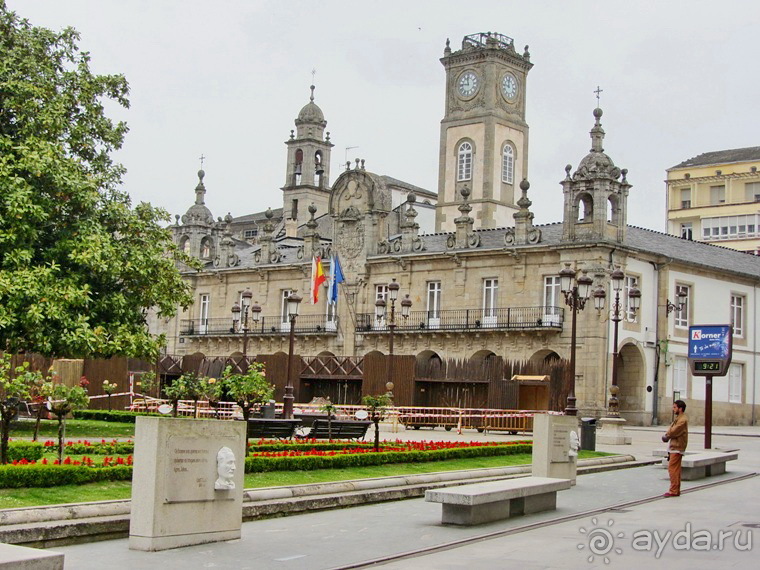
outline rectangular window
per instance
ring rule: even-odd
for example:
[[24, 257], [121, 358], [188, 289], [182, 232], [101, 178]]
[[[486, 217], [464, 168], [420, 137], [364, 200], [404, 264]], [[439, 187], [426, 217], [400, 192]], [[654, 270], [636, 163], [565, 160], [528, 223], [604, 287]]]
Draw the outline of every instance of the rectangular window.
[[742, 364], [732, 363], [729, 368], [729, 403], [742, 403], [743, 369], [744, 368]]
[[681, 199], [681, 209], [687, 209], [691, 207], [691, 189], [681, 189], [680, 193]]
[[630, 291], [638, 287], [638, 277], [626, 276], [625, 279], [624, 291], [625, 297], [624, 303], [625, 307], [625, 317], [628, 322], [637, 322], [637, 311], [634, 310], [630, 302]]
[[441, 288], [441, 281], [435, 281], [433, 282], [428, 282], [427, 287], [427, 304], [428, 318], [429, 320], [436, 319], [440, 319]]
[[546, 276], [544, 282], [544, 317], [543, 322], [548, 325], [557, 325], [560, 323], [561, 303], [560, 276]]
[[483, 282], [483, 317], [491, 317], [496, 316], [496, 309], [498, 290], [498, 279], [485, 279]]
[[257, 237], [258, 233], [258, 229], [250, 229], [244, 231], [244, 239], [249, 239]]
[[675, 319], [674, 323], [676, 327], [689, 327], [689, 321], [688, 317], [689, 313], [689, 309], [691, 301], [690, 296], [690, 287], [686, 285], [676, 285], [676, 299], [680, 293], [685, 296], [685, 300], [682, 306], [675, 310]]
[[283, 330], [289, 330], [289, 326], [290, 320], [288, 312], [288, 305], [287, 301], [288, 297], [292, 294], [292, 290], [287, 289], [281, 291], [281, 322]]
[[760, 182], [745, 183], [745, 198], [747, 202], [760, 202]]
[[[386, 283], [381, 285], [375, 285], [375, 301], [382, 300], [388, 303], [388, 288]], [[373, 315], [374, 322], [376, 328], [386, 328], [386, 322], [384, 317], [379, 319]], [[386, 305], [386, 314], [389, 308]]]
[[710, 186], [710, 204], [713, 205], [721, 204], [725, 203], [725, 185], [720, 185], [718, 186]]
[[685, 239], [692, 240], [692, 223], [690, 222], [680, 223], [680, 230], [681, 238]]
[[680, 392], [680, 398], [683, 399], [687, 398], [688, 372], [688, 363], [687, 358], [681, 357], [675, 357], [673, 365], [673, 392]]
[[733, 326], [733, 334], [737, 337], [744, 337], [744, 318], [745, 297], [740, 295], [732, 295], [730, 300], [731, 322]]
[[210, 306], [210, 298], [209, 294], [200, 294], [199, 299], [199, 330], [200, 334], [206, 334], [208, 331], [208, 325]]

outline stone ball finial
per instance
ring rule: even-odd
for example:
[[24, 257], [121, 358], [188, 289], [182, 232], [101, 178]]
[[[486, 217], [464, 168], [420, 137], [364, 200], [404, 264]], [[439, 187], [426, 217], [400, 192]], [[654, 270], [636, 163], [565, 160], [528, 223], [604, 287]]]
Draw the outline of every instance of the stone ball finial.
[[273, 218], [274, 214], [270, 206], [265, 213], [265, 217], [269, 220], [270, 220]]
[[524, 178], [520, 183], [520, 189], [525, 192], [530, 188], [530, 184], [527, 179]]
[[470, 194], [470, 191], [468, 187], [467, 186], [463, 186], [460, 191], [460, 193], [462, 196], [465, 201], [469, 196]]
[[407, 196], [407, 202], [411, 204], [415, 203], [417, 199], [416, 194], [415, 196], [414, 192], [410, 192]]
[[603, 114], [603, 112], [601, 108], [598, 107], [594, 109], [593, 114], [594, 116], [597, 120], [601, 118]]
[[180, 217], [180, 215], [179, 214], [175, 214], [175, 221], [176, 225], [179, 225]]
[[224, 217], [224, 221], [229, 224], [230, 223], [232, 222], [233, 218], [230, 212], [228, 212], [228, 214]]
[[565, 172], [569, 175], [571, 170], [572, 170], [572, 166], [571, 164], [567, 164], [565, 168]]
[[317, 210], [317, 208], [313, 202], [308, 206], [308, 211], [311, 215], [313, 217]]
[[205, 176], [205, 173], [203, 169], [200, 169], [197, 174], [200, 181], [202, 182]]

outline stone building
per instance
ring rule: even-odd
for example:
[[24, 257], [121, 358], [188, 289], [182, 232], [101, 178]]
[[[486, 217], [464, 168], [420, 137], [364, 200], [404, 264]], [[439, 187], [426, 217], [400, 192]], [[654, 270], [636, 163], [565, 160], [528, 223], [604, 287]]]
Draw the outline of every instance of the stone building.
[[[204, 204], [204, 174], [200, 172], [195, 203], [172, 228], [177, 242], [206, 263], [201, 272], [186, 272], [197, 302], [186, 312], [158, 327], [168, 335], [167, 354], [215, 356], [273, 354], [288, 351], [287, 297], [296, 290], [305, 298], [295, 325], [298, 354], [358, 357], [389, 352], [388, 318], [375, 318], [376, 301], [387, 300], [389, 283], [398, 282], [401, 294], [396, 304], [394, 354], [410, 358], [419, 368], [449, 359], [484, 362], [491, 358], [532, 363], [535, 369], [572, 358], [572, 314], [560, 289], [560, 271], [565, 267], [592, 278], [594, 291], [606, 291], [607, 307], [597, 312], [591, 299], [577, 315], [575, 396], [581, 414], [604, 415], [611, 386], [614, 323], [609, 308], [615, 293], [610, 286], [610, 273], [618, 267], [626, 273], [619, 315], [618, 385], [621, 416], [637, 424], [668, 421], [674, 392], [691, 404], [690, 413], [699, 422], [704, 381], [684, 369], [689, 323], [734, 323], [734, 366], [730, 377], [716, 380], [714, 422], [753, 423], [758, 409], [756, 328], [760, 259], [743, 253], [627, 225], [627, 201], [635, 198], [626, 169], [619, 168], [605, 151], [601, 109], [594, 109], [590, 152], [574, 167], [567, 165], [560, 183], [564, 206], [562, 221], [534, 226], [528, 182], [528, 127], [525, 119], [527, 74], [532, 66], [527, 46], [518, 54], [510, 37], [489, 33], [465, 36], [460, 49], [454, 51], [447, 40], [442, 61], [446, 74], [446, 112], [441, 128], [438, 194], [373, 172], [363, 159], [349, 164], [330, 185], [329, 161], [332, 145], [322, 111], [312, 98], [299, 114], [287, 146], [286, 177], [281, 208], [215, 220]], [[344, 276], [336, 306], [327, 303], [325, 288], [316, 305], [308, 304], [312, 257], [322, 257], [328, 274], [331, 256], [338, 256]], [[233, 327], [231, 308], [247, 290], [262, 309], [259, 320], [242, 330]], [[407, 404], [431, 403], [427, 383], [415, 381], [399, 390]], [[628, 305], [627, 293], [636, 288], [642, 293], [638, 312]], [[400, 316], [400, 301], [407, 298], [413, 303], [408, 317]], [[475, 403], [483, 407], [492, 399], [488, 394]]]

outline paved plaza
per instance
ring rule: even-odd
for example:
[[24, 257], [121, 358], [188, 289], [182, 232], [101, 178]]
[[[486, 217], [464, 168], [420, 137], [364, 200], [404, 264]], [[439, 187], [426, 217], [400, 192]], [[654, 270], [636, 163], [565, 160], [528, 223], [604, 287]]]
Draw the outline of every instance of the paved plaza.
[[[369, 567], [431, 569], [466, 568], [470, 570], [511, 567], [520, 568], [658, 568], [751, 567], [756, 540], [760, 540], [760, 510], [756, 504], [760, 491], [760, 450], [760, 427], [715, 427], [713, 447], [741, 449], [738, 461], [729, 462], [727, 474], [683, 483], [683, 496], [669, 499], [660, 497], [668, 488], [667, 471], [657, 465], [580, 475], [576, 487], [558, 494], [556, 510], [473, 527], [442, 526], [440, 506], [418, 498], [243, 523], [242, 540], [153, 553], [129, 551], [126, 539], [55, 548], [66, 555], [66, 569], [108, 568], [137, 570], [158, 568], [279, 569], [320, 569]], [[665, 428], [628, 428], [634, 444], [627, 446], [597, 446], [597, 450], [630, 453], [641, 459], [651, 457], [652, 450], [663, 447], [659, 439]], [[426, 439], [497, 440], [509, 437], [502, 434], [455, 433], [438, 430], [383, 432], [385, 439]], [[690, 451], [704, 447], [699, 425], [690, 432]]]

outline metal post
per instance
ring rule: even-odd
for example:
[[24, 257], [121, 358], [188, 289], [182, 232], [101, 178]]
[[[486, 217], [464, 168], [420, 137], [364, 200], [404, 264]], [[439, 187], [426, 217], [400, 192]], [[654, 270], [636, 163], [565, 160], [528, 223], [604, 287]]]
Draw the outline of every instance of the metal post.
[[565, 414], [569, 416], [576, 416], [577, 414], [575, 391], [576, 354], [576, 336], [577, 324], [576, 326], [578, 303], [578, 289], [575, 285], [567, 299], [567, 303], [570, 307], [572, 311], [571, 340], [570, 365], [570, 373], [571, 377], [570, 390], [567, 400], [567, 404], [565, 410]]
[[705, 449], [711, 449], [712, 421], [712, 403], [713, 395], [712, 376], [705, 376], [706, 383], [705, 404], [705, 424], [704, 445]]
[[618, 367], [619, 351], [618, 346], [619, 324], [621, 320], [620, 309], [620, 293], [617, 289], [615, 293], [615, 298], [613, 306], [613, 319], [614, 325], [613, 348], [612, 379], [612, 385], [610, 391], [610, 398], [608, 404], [608, 417], [619, 417], [619, 402], [617, 397], [618, 389], [617, 385], [618, 373]]
[[245, 307], [244, 311], [243, 330], [243, 356], [247, 358], [247, 344], [248, 322], [248, 307]]
[[395, 299], [391, 299], [391, 307], [389, 323], [389, 351], [388, 374], [387, 383], [393, 383], [393, 370], [394, 358], [393, 354], [394, 348], [394, 330], [396, 325], [395, 322]]
[[291, 314], [290, 321], [289, 347], [287, 367], [287, 383], [285, 389], [283, 400], [283, 415], [285, 419], [292, 419], [293, 415], [294, 389], [291, 380], [293, 354], [294, 350], [295, 325], [296, 316]]

